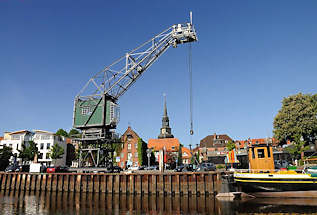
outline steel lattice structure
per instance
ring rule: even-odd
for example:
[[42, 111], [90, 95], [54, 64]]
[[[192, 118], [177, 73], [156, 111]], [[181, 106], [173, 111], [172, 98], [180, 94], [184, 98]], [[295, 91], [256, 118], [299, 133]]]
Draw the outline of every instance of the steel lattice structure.
[[[73, 126], [78, 129], [82, 129], [82, 136], [78, 140], [82, 145], [80, 152], [79, 167], [83, 161], [90, 157], [94, 166], [102, 165], [103, 160], [106, 164], [111, 163], [113, 155], [114, 133], [113, 129], [115, 129], [118, 122], [118, 115], [116, 118], [118, 108], [117, 101], [156, 60], [171, 46], [175, 47], [179, 44], [187, 43], [197, 41], [197, 35], [191, 20], [190, 23], [180, 24], [174, 25], [165, 30], [154, 37], [126, 54], [96, 74], [88, 81], [75, 98], [74, 105]], [[82, 156], [85, 152], [87, 154]]]
[[[128, 89], [160, 56], [171, 46], [175, 47], [179, 44], [196, 41], [197, 39], [196, 33], [192, 23], [188, 23], [184, 24], [180, 24], [174, 25], [165, 30], [146, 42], [126, 54], [99, 72], [90, 79], [75, 98], [80, 99], [99, 98], [105, 94], [115, 101], [128, 90]], [[88, 86], [92, 86], [93, 90]]]

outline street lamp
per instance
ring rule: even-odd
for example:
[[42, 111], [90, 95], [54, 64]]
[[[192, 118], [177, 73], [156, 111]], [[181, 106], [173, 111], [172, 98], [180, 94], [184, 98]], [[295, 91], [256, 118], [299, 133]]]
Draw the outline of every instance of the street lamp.
[[148, 162], [148, 167], [150, 167], [150, 159], [152, 150], [153, 149], [149, 148], [145, 151], [147, 152]]
[[196, 146], [196, 147], [198, 151], [197, 150], [198, 156], [197, 155], [198, 159], [198, 163], [200, 163], [199, 159], [200, 161], [200, 153], [199, 148], [197, 143]]

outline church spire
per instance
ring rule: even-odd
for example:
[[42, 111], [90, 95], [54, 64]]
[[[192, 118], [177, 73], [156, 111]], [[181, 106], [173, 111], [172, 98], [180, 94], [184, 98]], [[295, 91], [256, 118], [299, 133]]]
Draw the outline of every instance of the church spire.
[[164, 113], [163, 117], [169, 117], [167, 115], [167, 111], [166, 98], [166, 94], [164, 94]]
[[169, 118], [167, 114], [166, 96], [164, 93], [164, 108], [162, 120], [162, 128], [160, 129], [160, 133], [158, 137], [159, 139], [168, 138], [172, 138], [174, 137], [171, 132], [171, 128], [169, 126]]

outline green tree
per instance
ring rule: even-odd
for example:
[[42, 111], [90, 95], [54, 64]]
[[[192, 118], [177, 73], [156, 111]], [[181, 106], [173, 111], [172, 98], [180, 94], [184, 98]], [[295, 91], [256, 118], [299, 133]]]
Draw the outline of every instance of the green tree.
[[313, 142], [317, 140], [317, 95], [305, 94], [300, 93], [295, 95], [290, 96], [283, 99], [281, 108], [275, 117], [273, 125], [274, 129], [273, 128], [274, 137], [280, 141], [283, 145], [287, 140], [294, 141], [298, 136], [302, 136], [305, 142], [308, 143]]
[[[68, 134], [68, 137], [79, 137], [81, 133], [79, 133], [81, 132], [76, 129], [71, 129]], [[63, 136], [62, 134], [61, 136]]]
[[30, 141], [26, 144], [22, 144], [22, 150], [18, 150], [19, 152], [19, 158], [23, 159], [21, 160], [24, 161], [29, 161], [34, 160], [34, 158], [37, 154], [38, 156], [38, 149], [36, 143], [32, 142], [34, 141]]
[[115, 140], [112, 146], [114, 151], [116, 155], [116, 156], [113, 157], [113, 163], [116, 164], [117, 164], [116, 159], [117, 156], [118, 158], [121, 154], [122, 149], [123, 145], [122, 140], [119, 138]]
[[227, 145], [226, 146], [227, 150], [230, 151], [234, 149], [235, 149], [235, 143], [231, 142], [233, 141], [228, 141]]
[[9, 164], [9, 160], [12, 155], [13, 155], [12, 152], [12, 148], [5, 146], [4, 145], [2, 149], [0, 149], [0, 171], [4, 171], [5, 169]]
[[147, 165], [147, 156], [146, 149], [147, 151], [147, 146], [146, 142], [144, 142], [140, 137], [138, 140], [138, 147], [137, 149], [138, 153], [138, 157], [139, 163], [142, 167], [142, 165]]
[[288, 153], [290, 153], [291, 156], [293, 160], [296, 159], [301, 159], [301, 156], [303, 152], [309, 149], [309, 146], [305, 146], [305, 142], [302, 137], [301, 135], [297, 134], [293, 137], [293, 144], [285, 148]]
[[69, 136], [67, 132], [63, 129], [60, 128], [56, 133], [56, 135], [61, 136], [68, 137]]
[[56, 159], [61, 159], [64, 153], [64, 148], [58, 144], [56, 142], [52, 147], [49, 153], [49, 156], [53, 161], [55, 164]]

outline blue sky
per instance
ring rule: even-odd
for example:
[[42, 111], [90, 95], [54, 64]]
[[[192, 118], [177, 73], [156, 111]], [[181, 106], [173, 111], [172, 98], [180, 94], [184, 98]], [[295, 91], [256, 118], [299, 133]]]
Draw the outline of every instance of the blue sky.
[[316, 94], [317, 42], [316, 13], [317, 1], [252, 1], [228, 1], [103, 1], [99, 0], [91, 1], [76, 0], [72, 1], [56, 0], [52, 1], [28, 0], [0, 0], [0, 133], [21, 129], [40, 129], [52, 131], [62, 128], [69, 130], [72, 126], [73, 99], [90, 77], [127, 52], [174, 24], [188, 21], [189, 11], [193, 11], [193, 19], [200, 41], [192, 45], [193, 63], [194, 127], [195, 135], [191, 138], [189, 134], [189, 85], [187, 63], [188, 47], [184, 45], [177, 48], [171, 48], [120, 98], [121, 118], [117, 131], [122, 134], [129, 124], [146, 142], [149, 138], [156, 138], [159, 133], [163, 111], [163, 93], [167, 94], [168, 112], [173, 133], [184, 145], [199, 143], [199, 140], [212, 133], [225, 133], [234, 139], [263, 138], [272, 135], [272, 125], [274, 117], [281, 106], [281, 100], [285, 97], [299, 92]]

